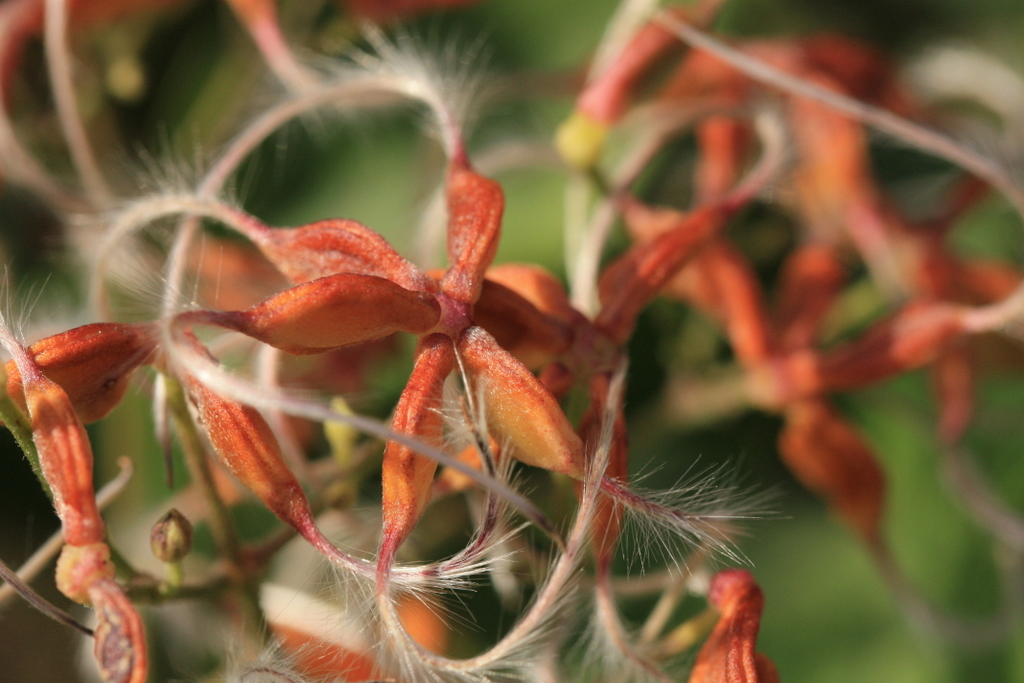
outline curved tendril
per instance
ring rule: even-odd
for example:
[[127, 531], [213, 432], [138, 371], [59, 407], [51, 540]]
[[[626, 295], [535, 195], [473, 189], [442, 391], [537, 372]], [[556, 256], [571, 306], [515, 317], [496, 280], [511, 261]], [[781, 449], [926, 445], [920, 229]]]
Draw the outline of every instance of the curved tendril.
[[51, 89], [61, 128], [71, 154], [72, 161], [79, 175], [87, 196], [97, 206], [109, 206], [113, 195], [104, 178], [85, 130], [78, 106], [74, 87], [67, 32], [69, 25], [67, 0], [45, 0], [44, 25], [44, 45]]
[[608, 403], [605, 407], [601, 438], [584, 480], [577, 513], [563, 551], [555, 562], [546, 582], [537, 594], [531, 607], [503, 638], [485, 652], [467, 659], [452, 659], [427, 650], [414, 641], [400, 621], [395, 603], [386, 592], [378, 593], [377, 600], [383, 625], [390, 636], [396, 640], [391, 645], [400, 649], [398, 654], [411, 664], [425, 666], [435, 672], [471, 675], [504, 664], [520, 649], [534, 641], [547, 623], [554, 617], [558, 606], [568, 595], [567, 587], [577, 573], [579, 563], [585, 555], [590, 533], [590, 528], [600, 491], [600, 484], [608, 465], [610, 454], [609, 446], [618, 403], [621, 399], [625, 378], [625, 363], [616, 372], [610, 385]]

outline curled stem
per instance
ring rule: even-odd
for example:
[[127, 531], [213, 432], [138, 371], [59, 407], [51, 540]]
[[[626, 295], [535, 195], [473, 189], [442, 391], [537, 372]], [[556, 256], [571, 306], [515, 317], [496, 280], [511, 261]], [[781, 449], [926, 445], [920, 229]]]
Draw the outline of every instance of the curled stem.
[[68, 42], [68, 0], [45, 0], [44, 27], [45, 49], [52, 94], [64, 137], [68, 145], [72, 160], [81, 180], [87, 196], [95, 206], [109, 206], [113, 196], [100, 169], [79, 111], [72, 75], [71, 58]]

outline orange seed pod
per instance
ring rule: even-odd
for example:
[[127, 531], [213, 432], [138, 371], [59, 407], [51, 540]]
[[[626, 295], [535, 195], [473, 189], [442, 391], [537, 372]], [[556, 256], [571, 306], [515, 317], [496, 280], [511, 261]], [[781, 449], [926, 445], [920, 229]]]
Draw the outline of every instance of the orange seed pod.
[[788, 407], [785, 414], [786, 423], [779, 437], [779, 450], [784, 461], [797, 478], [807, 487], [825, 498], [841, 517], [870, 544], [878, 543], [885, 500], [885, 481], [883, 473], [871, 450], [858, 433], [823, 400], [813, 399], [798, 402]]
[[473, 321], [493, 335], [502, 347], [530, 368], [539, 368], [567, 350], [572, 342], [572, 334], [568, 326], [538, 310], [533, 304], [509, 288], [488, 279], [484, 281], [479, 299], [473, 309]]
[[457, 344], [458, 351], [468, 372], [474, 381], [471, 391], [478, 391], [483, 396], [488, 424], [498, 442], [511, 444], [513, 456], [527, 464], [564, 474], [579, 479], [583, 474], [582, 442], [572, 428], [558, 404], [544, 386], [529, 370], [500, 347], [491, 335], [479, 327], [470, 327], [463, 332]]
[[272, 263], [293, 282], [299, 283], [339, 273], [352, 273], [386, 278], [407, 289], [421, 291], [436, 291], [436, 286], [432, 280], [404, 258], [377, 232], [353, 220], [339, 219], [327, 219], [292, 229], [259, 228], [247, 233]]
[[182, 318], [207, 322], [235, 330], [292, 354], [310, 354], [383, 337], [397, 331], [424, 333], [436, 324], [440, 315], [440, 307], [432, 295], [408, 290], [388, 280], [373, 276], [353, 274], [337, 274], [310, 281], [288, 289], [244, 311], [185, 313]]
[[[394, 431], [416, 437], [435, 447], [442, 447], [444, 419], [440, 411], [444, 382], [454, 367], [455, 358], [451, 340], [443, 334], [433, 334], [422, 340], [418, 348], [413, 372], [395, 410], [391, 426]], [[382, 555], [393, 553], [412, 530], [430, 499], [431, 487], [437, 462], [400, 443], [389, 441], [385, 449], [382, 471], [383, 526]]]

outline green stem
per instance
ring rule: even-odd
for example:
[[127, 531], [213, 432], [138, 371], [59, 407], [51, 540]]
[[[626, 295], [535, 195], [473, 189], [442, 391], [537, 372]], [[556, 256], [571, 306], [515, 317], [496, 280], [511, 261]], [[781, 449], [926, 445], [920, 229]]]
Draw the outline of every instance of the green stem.
[[198, 600], [209, 601], [215, 599], [234, 588], [233, 582], [226, 576], [219, 576], [205, 583], [192, 585], [184, 584], [168, 592], [163, 582], [154, 581], [131, 584], [126, 587], [126, 594], [133, 603], [160, 604], [180, 600]]
[[33, 440], [31, 427], [23, 413], [8, 396], [4, 395], [0, 399], [0, 419], [9, 429], [28, 460], [33, 471], [40, 483], [45, 494], [52, 500], [52, 491], [42, 472], [39, 457]]
[[169, 594], [173, 594], [182, 587], [184, 579], [183, 563], [179, 561], [165, 563], [166, 578], [164, 592]]
[[244, 622], [263, 643], [267, 642], [269, 638], [266, 619], [259, 604], [259, 582], [247, 569], [243, 551], [235, 533], [227, 508], [216, 488], [205, 447], [192, 419], [182, 387], [174, 378], [165, 377], [168, 402], [178, 435], [181, 440], [185, 461], [193, 481], [198, 483], [209, 507], [211, 531], [218, 550], [227, 563], [229, 580], [238, 591]]
[[116, 574], [125, 582], [129, 582], [153, 578], [148, 574], [137, 570], [109, 541], [109, 537], [107, 538], [111, 561], [115, 568]]

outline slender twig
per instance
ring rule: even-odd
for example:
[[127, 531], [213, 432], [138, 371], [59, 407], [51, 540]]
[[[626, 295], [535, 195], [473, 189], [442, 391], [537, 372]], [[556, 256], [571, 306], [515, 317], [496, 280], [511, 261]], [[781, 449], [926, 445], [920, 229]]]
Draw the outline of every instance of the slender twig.
[[88, 636], [93, 636], [93, 631], [82, 624], [65, 611], [57, 607], [35, 591], [18, 577], [17, 573], [10, 569], [7, 564], [0, 560], [0, 576], [10, 587], [33, 607], [43, 614], [58, 622], [76, 629]]
[[78, 107], [71, 66], [71, 57], [68, 42], [68, 11], [67, 0], [45, 0], [45, 22], [44, 31], [46, 60], [54, 102], [65, 140], [68, 145], [72, 159], [87, 195], [94, 205], [101, 207], [110, 206], [113, 195], [101, 171], [85, 129]]
[[815, 85], [767, 64], [721, 42], [668, 12], [657, 14], [658, 19], [682, 40], [695, 48], [710, 52], [750, 77], [769, 86], [797, 96], [810, 99], [821, 103], [918, 148], [931, 153], [973, 173], [997, 188], [1004, 194], [1020, 215], [1024, 217], [1024, 190], [1011, 178], [1006, 169], [991, 159], [961, 144], [944, 134], [908, 120], [890, 112]]

